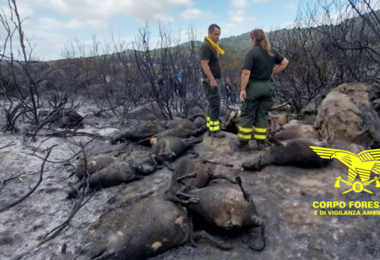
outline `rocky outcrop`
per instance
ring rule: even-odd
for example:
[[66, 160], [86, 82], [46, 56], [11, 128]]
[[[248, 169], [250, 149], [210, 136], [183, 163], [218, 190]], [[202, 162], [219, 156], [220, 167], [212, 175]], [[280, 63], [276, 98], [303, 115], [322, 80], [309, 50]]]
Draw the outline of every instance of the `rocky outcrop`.
[[350, 83], [348, 84], [343, 84], [332, 90], [323, 101], [318, 112], [317, 118], [314, 126], [320, 130], [321, 135], [350, 143], [365, 144], [373, 140], [379, 140], [380, 136], [380, 120], [376, 112], [373, 108], [370, 102], [371, 89], [366, 84], [356, 83]]

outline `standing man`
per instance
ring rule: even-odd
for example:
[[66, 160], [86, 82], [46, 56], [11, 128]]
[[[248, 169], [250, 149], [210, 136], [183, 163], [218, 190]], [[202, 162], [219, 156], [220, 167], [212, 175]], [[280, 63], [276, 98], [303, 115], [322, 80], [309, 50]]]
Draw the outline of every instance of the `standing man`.
[[206, 96], [208, 103], [207, 122], [208, 134], [214, 137], [219, 138], [224, 138], [225, 134], [221, 130], [219, 118], [220, 112], [221, 90], [222, 85], [221, 82], [221, 68], [219, 60], [218, 54], [223, 54], [226, 52], [216, 44], [217, 43], [221, 34], [221, 30], [219, 26], [215, 24], [211, 24], [208, 29], [208, 37], [205, 37], [205, 41], [201, 47], [200, 53], [201, 57], [201, 80]]

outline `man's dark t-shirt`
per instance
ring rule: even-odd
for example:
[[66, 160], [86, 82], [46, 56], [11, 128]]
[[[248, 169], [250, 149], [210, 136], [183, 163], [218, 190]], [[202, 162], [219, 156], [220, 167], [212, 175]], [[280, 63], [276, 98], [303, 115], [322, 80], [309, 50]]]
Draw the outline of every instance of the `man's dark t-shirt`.
[[249, 80], [254, 80], [263, 81], [270, 80], [274, 66], [274, 64], [279, 64], [283, 61], [284, 57], [277, 51], [273, 49], [271, 50], [274, 56], [270, 56], [266, 53], [264, 51], [260, 45], [254, 45], [248, 52], [245, 57], [243, 69], [250, 70], [251, 72]]
[[[205, 41], [202, 45], [200, 51], [201, 60], [208, 60], [209, 62], [208, 64], [213, 75], [215, 79], [220, 79], [221, 77], [221, 67], [219, 61], [218, 55], [216, 51], [206, 39]], [[202, 77], [207, 78], [206, 74], [204, 72], [202, 68]]]

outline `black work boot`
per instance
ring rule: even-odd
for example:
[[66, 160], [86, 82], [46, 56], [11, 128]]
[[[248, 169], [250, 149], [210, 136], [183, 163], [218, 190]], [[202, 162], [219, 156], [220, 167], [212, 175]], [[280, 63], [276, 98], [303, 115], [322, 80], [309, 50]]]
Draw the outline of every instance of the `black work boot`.
[[211, 136], [217, 138], [225, 138], [226, 134], [225, 136], [225, 132], [224, 134], [220, 129], [219, 131], [213, 132]]
[[244, 141], [242, 141], [238, 139], [237, 140], [233, 140], [232, 145], [232, 149], [237, 152], [246, 152], [250, 151], [249, 143]]

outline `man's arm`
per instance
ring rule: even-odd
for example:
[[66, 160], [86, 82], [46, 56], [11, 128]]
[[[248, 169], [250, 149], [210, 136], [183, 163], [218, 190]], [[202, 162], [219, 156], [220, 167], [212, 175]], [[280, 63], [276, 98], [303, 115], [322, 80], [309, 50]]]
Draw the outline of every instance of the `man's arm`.
[[289, 62], [286, 58], [284, 58], [281, 63], [274, 67], [272, 75], [274, 75], [278, 74], [282, 71], [288, 66]]
[[207, 60], [201, 60], [201, 66], [204, 72], [210, 81], [210, 86], [213, 90], [214, 89], [218, 86], [217, 85], [216, 81], [212, 73], [208, 64], [209, 61]]

